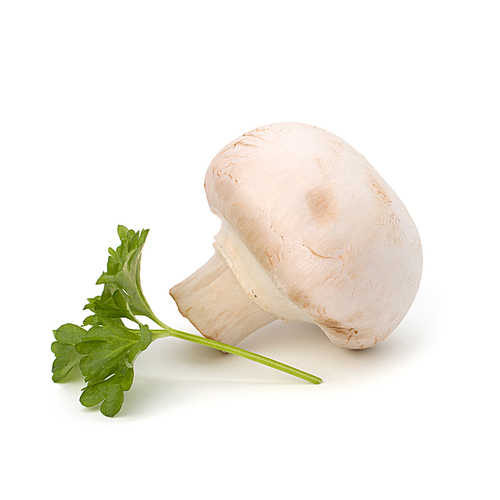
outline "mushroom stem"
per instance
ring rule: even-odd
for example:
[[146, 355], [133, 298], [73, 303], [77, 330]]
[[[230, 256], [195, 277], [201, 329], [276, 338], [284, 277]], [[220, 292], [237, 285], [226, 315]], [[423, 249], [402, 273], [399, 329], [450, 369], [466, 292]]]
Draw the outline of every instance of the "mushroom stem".
[[277, 319], [276, 316], [264, 310], [251, 299], [237, 280], [224, 259], [218, 251], [200, 268], [188, 278], [171, 289], [170, 293], [176, 303], [181, 314], [189, 320], [201, 334], [210, 339], [221, 341], [228, 344], [235, 345], [255, 331]]

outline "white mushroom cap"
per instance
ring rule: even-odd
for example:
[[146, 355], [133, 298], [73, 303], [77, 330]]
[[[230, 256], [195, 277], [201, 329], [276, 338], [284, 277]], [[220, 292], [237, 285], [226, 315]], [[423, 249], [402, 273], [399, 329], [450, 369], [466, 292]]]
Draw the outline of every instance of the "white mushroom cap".
[[[277, 318], [287, 321], [301, 320], [316, 323], [335, 344], [352, 349], [367, 348], [386, 338], [404, 318], [416, 295], [422, 272], [422, 254], [419, 236], [415, 225], [402, 202], [366, 159], [340, 138], [320, 128], [296, 123], [278, 123], [256, 129], [228, 144], [213, 160], [207, 172], [205, 186], [210, 208], [222, 221], [221, 231], [216, 238], [216, 255], [212, 265], [173, 288], [171, 292], [181, 311], [206, 336], [230, 343], [237, 343], [257, 328]], [[263, 312], [253, 325], [228, 325], [223, 319], [225, 314], [235, 314], [241, 309]], [[225, 297], [215, 292], [214, 264], [224, 270], [219, 273], [226, 276], [229, 268], [231, 284], [225, 283], [222, 288], [239, 289]], [[232, 296], [242, 303], [236, 309], [223, 306]], [[212, 294], [212, 304], [204, 304], [200, 293]], [[215, 304], [217, 317], [206, 312]], [[243, 313], [241, 317], [249, 323], [254, 322]]]

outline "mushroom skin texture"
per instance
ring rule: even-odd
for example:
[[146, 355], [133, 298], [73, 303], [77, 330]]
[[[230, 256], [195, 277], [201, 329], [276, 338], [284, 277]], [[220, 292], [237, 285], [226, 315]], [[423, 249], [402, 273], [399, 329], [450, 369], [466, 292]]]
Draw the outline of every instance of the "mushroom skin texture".
[[287, 322], [302, 321], [317, 324], [334, 344], [350, 349], [368, 348], [387, 338], [406, 315], [417, 293], [422, 273], [422, 250], [418, 231], [406, 208], [396, 194], [361, 154], [340, 138], [320, 128], [298, 123], [277, 123], [255, 129], [231, 142], [216, 155], [206, 173], [205, 188], [210, 208], [222, 221], [221, 230], [215, 238], [215, 254], [205, 265], [170, 291], [180, 311], [205, 337], [235, 345], [256, 330], [277, 319]]

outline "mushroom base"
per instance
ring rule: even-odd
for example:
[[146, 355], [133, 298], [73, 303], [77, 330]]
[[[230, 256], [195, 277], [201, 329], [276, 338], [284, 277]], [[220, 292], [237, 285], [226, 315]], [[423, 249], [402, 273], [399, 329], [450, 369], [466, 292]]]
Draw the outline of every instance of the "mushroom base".
[[201, 334], [208, 338], [230, 344], [235, 345], [253, 332], [277, 319], [275, 315], [264, 310], [251, 299], [239, 283], [219, 252], [216, 253], [199, 269], [188, 278], [171, 289], [170, 294], [174, 299], [181, 314], [189, 320]]

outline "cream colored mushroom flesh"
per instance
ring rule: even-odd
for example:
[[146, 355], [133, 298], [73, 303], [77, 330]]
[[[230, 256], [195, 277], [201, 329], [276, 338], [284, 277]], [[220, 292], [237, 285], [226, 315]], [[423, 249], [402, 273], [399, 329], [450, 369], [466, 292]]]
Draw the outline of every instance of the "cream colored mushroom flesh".
[[339, 137], [317, 127], [295, 123], [278, 123], [255, 129], [231, 142], [219, 152], [210, 165], [206, 174], [205, 187], [210, 208], [223, 223], [215, 239], [215, 254], [206, 264], [170, 291], [181, 313], [206, 337], [234, 345], [255, 331], [276, 319], [314, 323], [337, 345], [351, 349], [368, 348], [385, 339], [405, 317], [416, 295], [422, 272], [422, 250], [417, 228], [400, 199], [364, 157]]

